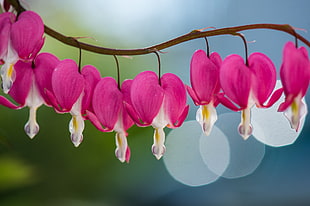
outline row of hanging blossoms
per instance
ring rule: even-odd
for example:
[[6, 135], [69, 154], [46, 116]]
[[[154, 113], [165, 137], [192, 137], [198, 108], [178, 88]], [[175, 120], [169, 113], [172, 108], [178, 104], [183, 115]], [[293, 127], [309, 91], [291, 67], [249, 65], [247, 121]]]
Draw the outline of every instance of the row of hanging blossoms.
[[[2, 6], [7, 12], [0, 14], [0, 55], [2, 86], [3, 92], [9, 95], [16, 102], [12, 102], [4, 96], [0, 96], [0, 104], [13, 109], [29, 107], [29, 119], [24, 128], [28, 136], [32, 139], [39, 131], [39, 126], [36, 120], [36, 110], [43, 104], [53, 108], [58, 113], [70, 113], [72, 117], [69, 126], [71, 140], [76, 147], [83, 141], [84, 120], [89, 120], [98, 129], [103, 132], [116, 132], [116, 156], [121, 162], [130, 161], [130, 151], [127, 141], [127, 130], [134, 124], [140, 127], [152, 126], [154, 130], [154, 142], [152, 146], [152, 152], [159, 160], [166, 151], [164, 127], [174, 128], [180, 127], [186, 118], [190, 107], [186, 102], [188, 92], [196, 105], [200, 106], [197, 112], [197, 119], [206, 135], [209, 135], [217, 118], [216, 107], [221, 104], [234, 111], [241, 111], [241, 122], [238, 128], [240, 135], [246, 140], [252, 133], [250, 111], [253, 106], [261, 108], [271, 107], [284, 93], [285, 101], [280, 104], [278, 111], [284, 113], [290, 122], [292, 129], [299, 130], [300, 120], [307, 114], [307, 107], [303, 99], [309, 86], [310, 72], [310, 63], [306, 47], [297, 47], [298, 39], [310, 46], [309, 42], [301, 36], [291, 27], [287, 25], [261, 24], [203, 31], [197, 30], [169, 41], [148, 48], [129, 50], [119, 50], [93, 46], [78, 41], [71, 37], [66, 37], [45, 26], [39, 15], [32, 11], [25, 11], [16, 0], [5, 0]], [[198, 50], [193, 54], [190, 65], [190, 78], [191, 86], [185, 85], [179, 77], [171, 73], [161, 75], [151, 71], [143, 71], [132, 80], [126, 80], [121, 84], [112, 77], [101, 77], [99, 71], [93, 66], [87, 65], [82, 68], [74, 61], [70, 59], [59, 60], [56, 56], [50, 53], [39, 53], [44, 43], [44, 32], [69, 45], [93, 52], [109, 55], [141, 55], [155, 52], [159, 59], [158, 51], [186, 41], [198, 38], [227, 34], [240, 36], [244, 40], [246, 51], [245, 59], [235, 54], [229, 55], [223, 60], [217, 52]], [[275, 91], [277, 71], [273, 63], [265, 54], [256, 52], [248, 56], [245, 39], [238, 31], [259, 28], [281, 30], [294, 36], [297, 41], [285, 43], [283, 54], [283, 61], [280, 70], [280, 75], [283, 87]]]

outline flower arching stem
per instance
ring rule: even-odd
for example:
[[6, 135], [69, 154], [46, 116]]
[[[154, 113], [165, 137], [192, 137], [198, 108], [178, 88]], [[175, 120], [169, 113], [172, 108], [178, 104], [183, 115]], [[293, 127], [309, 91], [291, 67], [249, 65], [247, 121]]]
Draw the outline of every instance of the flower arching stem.
[[[257, 29], [267, 29], [276, 30], [280, 31], [285, 32], [295, 37], [301, 41], [309, 47], [310, 47], [310, 42], [302, 36], [296, 33], [293, 27], [287, 24], [251, 24], [247, 25], [233, 27], [229, 27], [218, 29], [203, 31], [195, 30], [191, 32], [159, 44], [148, 47], [136, 49], [115, 49], [103, 47], [96, 46], [80, 42], [77, 42], [74, 38], [66, 36], [44, 25], [45, 33], [63, 43], [78, 48], [95, 53], [109, 55], [129, 55], [127, 56], [136, 55], [143, 55], [152, 53], [155, 51], [160, 51], [167, 48], [195, 39], [206, 37], [222, 35], [234, 35], [241, 31]], [[20, 5], [19, 0], [7, 0], [16, 10], [18, 13], [26, 10]]]

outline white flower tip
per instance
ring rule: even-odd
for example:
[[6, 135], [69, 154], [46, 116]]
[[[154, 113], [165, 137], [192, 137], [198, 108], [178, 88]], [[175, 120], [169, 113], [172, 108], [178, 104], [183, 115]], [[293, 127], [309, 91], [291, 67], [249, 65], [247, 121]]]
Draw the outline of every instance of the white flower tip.
[[32, 140], [35, 136], [39, 131], [39, 125], [35, 122], [28, 121], [25, 125], [24, 128], [25, 131], [28, 136], [29, 136]]
[[71, 134], [71, 140], [75, 147], [78, 147], [83, 140], [83, 135], [82, 134], [78, 135], [80, 134], [73, 134], [75, 133]]
[[118, 133], [117, 131], [115, 138], [116, 142], [116, 146], [115, 155], [119, 160], [120, 162], [124, 163], [126, 161], [128, 164], [130, 157], [130, 150], [128, 146], [127, 139], [125, 133]]
[[238, 131], [241, 136], [244, 140], [246, 140], [252, 135], [253, 129], [252, 125], [251, 124], [247, 125], [240, 124], [238, 128]]
[[207, 105], [201, 105], [196, 114], [196, 119], [200, 124], [205, 135], [208, 136], [209, 136], [212, 130], [213, 126], [217, 120], [217, 115], [215, 107], [211, 103]]
[[166, 147], [163, 145], [157, 145], [153, 144], [152, 147], [152, 151], [153, 155], [157, 158], [157, 160], [161, 159], [161, 158], [165, 152], [166, 151]]

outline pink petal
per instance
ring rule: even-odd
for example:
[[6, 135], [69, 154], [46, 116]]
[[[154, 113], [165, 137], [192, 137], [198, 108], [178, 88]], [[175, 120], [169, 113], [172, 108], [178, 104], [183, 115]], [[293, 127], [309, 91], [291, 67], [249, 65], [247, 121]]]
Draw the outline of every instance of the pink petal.
[[30, 90], [34, 77], [33, 71], [31, 63], [27, 63], [20, 61], [18, 61], [14, 66], [16, 77], [16, 78], [9, 92], [9, 94], [15, 101], [21, 105], [25, 105], [25, 102]]
[[4, 97], [2, 96], [0, 96], [0, 105], [2, 105], [11, 109], [15, 109], [15, 110], [20, 108], [23, 106], [18, 106], [13, 103]]
[[93, 94], [95, 87], [101, 78], [100, 73], [94, 66], [90, 65], [87, 65], [83, 67], [82, 70], [81, 74], [82, 74], [85, 80], [84, 94], [82, 102], [82, 111], [88, 110], [92, 111], [92, 102]]
[[192, 57], [190, 68], [190, 73], [191, 85], [197, 96], [200, 101], [199, 104], [207, 104], [212, 100], [213, 94], [217, 93], [220, 89], [219, 84], [219, 72], [221, 61], [221, 59], [218, 53], [212, 53], [209, 60], [204, 50], [197, 50]]
[[[121, 90], [121, 91], [123, 95], [123, 102], [130, 102], [130, 93], [131, 87], [133, 80], [126, 80], [122, 83]], [[134, 123], [134, 122], [131, 117], [130, 117], [128, 113], [125, 105], [123, 103], [122, 114], [122, 120], [123, 126], [125, 131], [131, 127]]]
[[7, 54], [8, 47], [10, 35], [11, 26], [12, 24], [12, 20], [15, 20], [15, 16], [14, 14], [10, 12], [8, 12], [0, 14], [0, 60], [4, 60], [3, 59]]
[[82, 75], [78, 72], [78, 67], [74, 61], [70, 59], [65, 59], [60, 62], [57, 66], [53, 73], [52, 78], [52, 84], [53, 92], [56, 98], [58, 103], [63, 110], [64, 111], [70, 111], [74, 103], [77, 101], [81, 94], [84, 88], [84, 79]]
[[131, 97], [132, 105], [138, 115], [141, 119], [144, 124], [151, 124], [156, 115], [157, 115], [162, 104], [164, 95], [163, 90], [160, 86], [158, 77], [155, 72], [149, 71], [144, 71], [137, 75], [133, 81], [131, 88]]
[[93, 96], [93, 107], [94, 111], [100, 122], [103, 126], [109, 129], [113, 130], [114, 127], [119, 117], [120, 110], [123, 105], [122, 98], [122, 94], [118, 88], [118, 86], [115, 80], [111, 77], [105, 77], [100, 80], [95, 88]]
[[239, 108], [227, 98], [225, 97], [223, 93], [219, 94], [217, 96], [218, 101], [226, 107], [234, 111], [239, 111], [243, 109], [244, 108]]
[[36, 57], [34, 62], [35, 68], [33, 69], [34, 71], [37, 87], [46, 104], [50, 106], [52, 106], [52, 105], [49, 99], [46, 94], [46, 90], [51, 91], [52, 91], [52, 76], [53, 72], [60, 61], [57, 57], [52, 54], [48, 53], [41, 53]]
[[251, 81], [252, 79], [252, 90], [254, 97], [255, 97], [258, 104], [261, 105], [268, 99], [272, 92], [275, 86], [276, 82], [276, 69], [274, 65], [270, 59], [265, 55], [257, 52], [258, 53], [253, 53], [249, 56], [248, 61], [250, 70], [251, 70], [253, 75]]
[[223, 61], [222, 66], [220, 72], [220, 83], [224, 92], [231, 100], [237, 104], [242, 108], [246, 108], [248, 104], [248, 102], [251, 86], [251, 72], [248, 67], [244, 64], [244, 61], [242, 57], [238, 55], [234, 54], [229, 56]]
[[87, 117], [90, 121], [99, 131], [106, 132], [110, 132], [113, 130], [111, 129], [103, 128], [99, 120], [95, 114], [90, 111], [86, 110], [85, 112], [86, 112]]
[[192, 99], [195, 105], [200, 105], [201, 103], [197, 96], [195, 92], [192, 88], [187, 85], [185, 85], [186, 87], [186, 89], [188, 93]]
[[161, 78], [161, 85], [164, 90], [164, 110], [168, 118], [169, 124], [172, 125], [178, 125], [179, 119], [179, 118], [183, 112], [185, 107], [186, 107], [186, 91], [185, 86], [179, 77], [178, 78], [175, 74], [169, 73], [165, 73]]
[[17, 21], [12, 25], [11, 34], [11, 40], [13, 48], [16, 50], [20, 58], [26, 60], [30, 60], [34, 58], [37, 54], [43, 45], [44, 39], [43, 40], [44, 29], [44, 25], [42, 20], [39, 15], [32, 11], [26, 11], [21, 13], [18, 17]]
[[282, 103], [280, 105], [278, 109], [278, 112], [283, 112], [289, 107], [290, 107], [294, 100], [294, 96], [292, 95], [288, 95], [287, 97], [286, 95], [285, 101]]
[[273, 93], [268, 102], [266, 105], [258, 105], [258, 106], [267, 108], [272, 106], [275, 102], [279, 100], [283, 93], [283, 88], [279, 88], [281, 89], [278, 89]]
[[280, 75], [285, 95], [291, 94], [295, 97], [300, 94], [304, 96], [307, 90], [309, 85], [310, 71], [310, 65], [308, 57], [307, 51], [302, 47], [298, 49], [295, 46], [292, 42], [287, 42], [284, 48], [283, 55], [283, 60], [282, 65], [280, 71]]

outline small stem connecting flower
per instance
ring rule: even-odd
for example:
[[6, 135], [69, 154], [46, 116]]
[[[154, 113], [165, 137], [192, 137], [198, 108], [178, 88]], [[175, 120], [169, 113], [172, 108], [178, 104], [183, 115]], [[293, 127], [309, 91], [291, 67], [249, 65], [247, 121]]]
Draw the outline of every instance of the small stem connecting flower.
[[239, 33], [236, 33], [232, 35], [238, 36], [243, 40], [245, 51], [245, 63], [247, 67], [248, 65], [248, 51], [247, 42], [243, 34]]

